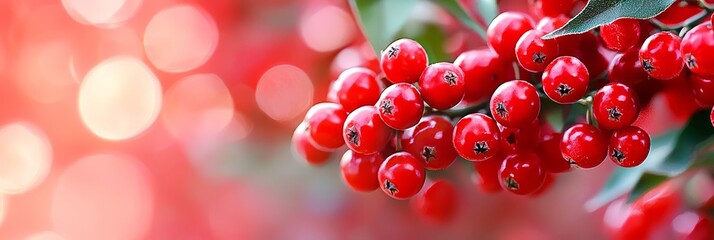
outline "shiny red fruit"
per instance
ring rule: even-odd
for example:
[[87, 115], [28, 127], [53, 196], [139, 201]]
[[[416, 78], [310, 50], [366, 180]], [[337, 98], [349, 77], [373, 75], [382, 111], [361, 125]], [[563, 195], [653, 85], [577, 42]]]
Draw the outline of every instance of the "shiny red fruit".
[[500, 179], [498, 173], [503, 161], [506, 157], [502, 154], [498, 154], [498, 155], [490, 159], [482, 161], [473, 162], [475, 171], [477, 174], [474, 176], [476, 185], [484, 192], [489, 193], [494, 193], [499, 192], [503, 189], [500, 184]]
[[659, 32], [647, 38], [641, 47], [639, 53], [643, 68], [649, 75], [656, 79], [663, 80], [668, 80], [677, 77], [681, 72], [684, 67], [684, 63], [682, 54], [680, 50], [681, 40], [678, 36], [668, 32]]
[[638, 43], [640, 36], [640, 24], [638, 19], [619, 19], [610, 24], [606, 24], [600, 27], [600, 34], [606, 46], [611, 49], [619, 52], [623, 52], [633, 47]]
[[309, 134], [311, 142], [314, 146], [321, 150], [326, 151], [334, 150], [344, 145], [345, 142], [342, 139], [342, 127], [344, 124], [348, 114], [341, 105], [334, 103], [323, 102], [325, 103], [319, 103], [310, 108], [306, 114], [305, 121], [309, 127]]
[[520, 195], [525, 195], [533, 193], [541, 187], [545, 180], [545, 176], [546, 172], [542, 169], [540, 159], [533, 152], [520, 152], [509, 156], [503, 162], [499, 171], [499, 175], [501, 182], [501, 186], [513, 193]]
[[404, 152], [400, 152], [392, 155], [385, 160], [380, 167], [378, 173], [378, 178], [381, 189], [388, 195], [393, 198], [401, 200], [407, 199], [417, 194], [421, 189], [424, 184], [426, 177], [426, 173], [423, 164], [418, 161], [415, 157], [408, 153]]
[[392, 43], [385, 49], [382, 51], [380, 65], [382, 71], [389, 80], [393, 83], [399, 83], [403, 82], [408, 83], [414, 83], [419, 80], [419, 78], [423, 70], [427, 67], [428, 61], [427, 53], [419, 43], [410, 39], [399, 39]]
[[608, 77], [611, 82], [618, 82], [626, 85], [630, 87], [634, 87], [643, 82], [649, 79], [649, 75], [644, 69], [640, 60], [639, 53], [639, 48], [633, 48], [622, 53], [616, 55], [609, 66]]
[[477, 113], [468, 115], [461, 119], [455, 126], [452, 142], [458, 154], [467, 160], [474, 161], [482, 161], [496, 156], [501, 149], [500, 142], [500, 131], [495, 121], [491, 118], [483, 114]]
[[344, 124], [342, 131], [343, 140], [352, 151], [363, 154], [373, 154], [378, 152], [383, 149], [388, 143], [392, 135], [393, 130], [383, 123], [379, 116], [379, 112], [375, 106], [363, 106], [349, 114]]
[[623, 128], [631, 125], [637, 118], [639, 114], [639, 108], [636, 93], [629, 87], [620, 83], [610, 83], [603, 87], [594, 95], [592, 108], [595, 119], [603, 129], [612, 130]]
[[447, 110], [459, 103], [463, 98], [465, 91], [465, 85], [464, 72], [454, 64], [442, 62], [433, 64], [426, 68], [419, 79], [419, 86], [423, 98], [426, 103], [433, 108], [440, 110]]
[[348, 113], [362, 106], [373, 105], [378, 100], [383, 88], [381, 82], [377, 80], [376, 75], [373, 71], [366, 68], [359, 67], [348, 69], [341, 73], [333, 85], [336, 92], [336, 96], [338, 101]]
[[379, 184], [377, 176], [378, 170], [384, 160], [380, 154], [363, 155], [349, 150], [347, 150], [341, 159], [340, 166], [343, 179], [347, 185], [351, 187], [354, 191], [367, 192], [375, 190], [379, 187]]
[[307, 123], [303, 122], [296, 128], [293, 134], [291, 142], [293, 148], [296, 153], [310, 165], [323, 165], [328, 161], [331, 156], [331, 152], [322, 151], [313, 146], [309, 141], [308, 131], [308, 127]]
[[650, 151], [650, 138], [649, 134], [640, 128], [635, 126], [631, 126], [614, 131], [610, 137], [609, 150], [609, 156], [611, 160], [620, 166], [625, 167], [634, 167], [639, 165], [644, 162]]
[[573, 9], [578, 1], [579, 0], [529, 0], [529, 5], [534, 13], [539, 16], [557, 16], [563, 14], [569, 14]]
[[504, 62], [510, 62], [516, 60], [515, 49], [516, 45], [521, 36], [526, 32], [532, 29], [534, 25], [532, 18], [525, 14], [517, 12], [504, 12], [499, 15], [492, 21], [487, 30], [487, 41], [490, 47], [501, 57]]
[[700, 104], [704, 106], [710, 106], [714, 105], [714, 78], [707, 78], [698, 76], [695, 74], [690, 74], [688, 77], [690, 87], [691, 87], [695, 100]]
[[454, 62], [456, 66], [463, 70], [464, 74], [465, 90], [464, 101], [476, 102], [487, 98], [500, 85], [499, 76], [506, 66], [495, 52], [491, 48], [474, 50], [464, 52], [459, 55]]
[[441, 170], [446, 168], [452, 164], [458, 155], [452, 143], [452, 138], [454, 127], [448, 119], [440, 116], [427, 116], [420, 121], [417, 125], [404, 131], [400, 138], [402, 149], [419, 159], [424, 161], [426, 168], [430, 170]]
[[576, 124], [564, 132], [563, 137], [560, 144], [560, 148], [563, 158], [567, 160], [570, 164], [582, 168], [592, 168], [601, 164], [607, 156], [609, 140], [608, 136], [603, 132], [592, 125], [584, 124]]
[[703, 23], [688, 31], [682, 40], [681, 47], [681, 51], [683, 55], [686, 66], [695, 74], [705, 77], [714, 77], [714, 51], [714, 33], [712, 30], [712, 25], [707, 23]]
[[513, 80], [503, 84], [496, 89], [490, 101], [490, 110], [496, 121], [501, 124], [508, 127], [522, 127], [534, 121], [538, 116], [540, 112], [540, 99], [534, 86], [526, 81], [518, 80]]
[[501, 132], [501, 151], [509, 154], [514, 153], [519, 150], [529, 150], [533, 149], [538, 142], [538, 139], [540, 131], [540, 121], [536, 119], [536, 120], [525, 126], [518, 128], [510, 127], [506, 127], [499, 124], [499, 128]]
[[571, 167], [569, 162], [562, 155], [560, 147], [562, 138], [562, 133], [552, 132], [543, 136], [540, 141], [536, 146], [534, 151], [538, 156], [541, 161], [541, 165], [547, 172], [554, 173], [559, 173], [568, 171]]
[[546, 95], [556, 103], [567, 104], [575, 103], [584, 96], [587, 91], [590, 77], [589, 73], [586, 67], [581, 61], [574, 57], [568, 56], [556, 58], [546, 69], [542, 76], [543, 89]]
[[528, 31], [522, 35], [516, 45], [516, 54], [517, 60], [521, 67], [522, 67], [528, 71], [535, 73], [543, 72], [550, 62], [554, 60], [559, 55], [559, 49], [558, 42], [552, 39], [545, 40], [541, 38], [547, 33], [539, 30], [536, 29]]
[[445, 180], [437, 180], [428, 185], [414, 198], [412, 198], [411, 205], [416, 212], [425, 219], [439, 223], [446, 223], [453, 219], [457, 209], [458, 203], [458, 196], [456, 187], [451, 183]]
[[423, 115], [424, 105], [421, 95], [415, 86], [407, 83], [398, 83], [388, 87], [381, 95], [376, 105], [379, 110], [379, 114], [384, 123], [390, 127], [396, 129], [401, 130], [409, 128], [417, 124]]

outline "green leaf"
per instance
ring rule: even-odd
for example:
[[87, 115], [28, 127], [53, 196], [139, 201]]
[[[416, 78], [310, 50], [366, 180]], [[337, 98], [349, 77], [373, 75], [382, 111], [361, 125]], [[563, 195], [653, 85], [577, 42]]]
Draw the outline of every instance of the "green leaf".
[[668, 176], [675, 176], [685, 171], [692, 163], [694, 159], [694, 154], [702, 148], [703, 143], [712, 141], [714, 138], [714, 129], [711, 124], [709, 111], [701, 111], [694, 114], [677, 137], [669, 154], [665, 155], [660, 163], [655, 165], [648, 169], [651, 172], [657, 173]]
[[[474, 21], [470, 15], [465, 11], [461, 3], [457, 0], [431, 0], [441, 6], [451, 14], [465, 25], [471, 29], [477, 32], [481, 38], [485, 41], [486, 39], [486, 32], [484, 28]], [[385, 0], [390, 2], [394, 0], [392, 0]], [[402, 2], [400, 1], [393, 1], [396, 2]]]
[[582, 122], [585, 118], [587, 111], [588, 107], [579, 104], [566, 105], [563, 114], [564, 114], [563, 119], [563, 130], [566, 130], [577, 123]]
[[549, 39], [565, 35], [577, 34], [586, 32], [602, 25], [611, 23], [616, 20], [622, 18], [649, 19], [665, 11], [665, 10], [677, 0], [590, 0], [583, 10], [566, 24], [562, 27], [543, 37], [545, 39]]
[[632, 190], [628, 198], [627, 202], [631, 202], [635, 200], [644, 194], [651, 189], [657, 186], [665, 181], [670, 177], [662, 175], [646, 173], [641, 176], [639, 180]]
[[487, 24], [490, 24], [494, 18], [498, 15], [499, 11], [498, 4], [496, 0], [478, 0], [477, 3], [476, 8], [481, 17], [482, 17]]
[[430, 63], [443, 62], [453, 60], [446, 54], [445, 47], [446, 36], [441, 27], [437, 25], [431, 24], [419, 26], [415, 32], [411, 32], [405, 35], [410, 37], [421, 44], [426, 51], [429, 58]]
[[353, 11], [357, 17], [359, 23], [368, 40], [372, 46], [377, 56], [380, 56], [380, 51], [385, 48], [393, 41], [395, 36], [403, 27], [407, 22], [415, 6], [418, 4], [419, 0], [402, 0], [398, 1], [382, 0], [350, 0]]

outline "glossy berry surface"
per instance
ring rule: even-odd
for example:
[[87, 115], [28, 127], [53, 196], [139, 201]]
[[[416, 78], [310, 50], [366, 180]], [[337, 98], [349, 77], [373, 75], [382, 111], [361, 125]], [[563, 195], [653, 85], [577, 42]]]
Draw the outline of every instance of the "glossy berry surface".
[[536, 146], [534, 151], [538, 156], [541, 161], [541, 164], [544, 170], [551, 173], [559, 173], [568, 171], [571, 167], [569, 162], [563, 156], [560, 148], [562, 137], [562, 133], [551, 132], [553, 133], [544, 134], [540, 141]]
[[501, 84], [499, 77], [506, 66], [500, 59], [497, 53], [488, 47], [486, 49], [472, 50], [464, 52], [458, 56], [454, 62], [454, 64], [461, 69], [464, 73], [465, 90], [464, 101], [475, 102], [488, 98], [493, 91]]
[[681, 40], [678, 36], [668, 32], [659, 32], [647, 38], [647, 39], [640, 48], [639, 54], [643, 69], [651, 76], [656, 79], [663, 80], [668, 80], [677, 77], [684, 67], [684, 63], [682, 54], [680, 50]]
[[393, 130], [383, 123], [379, 116], [379, 112], [375, 106], [363, 106], [350, 113], [345, 122], [342, 131], [343, 140], [352, 151], [363, 154], [373, 154], [378, 152], [386, 146], [391, 136]]
[[293, 134], [291, 141], [292, 146], [295, 152], [310, 165], [323, 165], [328, 161], [331, 156], [330, 152], [323, 151], [318, 149], [309, 142], [308, 129], [308, 125], [303, 122], [296, 128]]
[[556, 103], [567, 104], [575, 103], [584, 96], [588, 88], [590, 76], [586, 67], [581, 61], [574, 57], [566, 56], [555, 59], [546, 69], [542, 76], [543, 89], [546, 95]]
[[601, 164], [607, 156], [608, 152], [609, 139], [606, 134], [592, 125], [584, 124], [576, 124], [564, 132], [560, 144], [561, 155], [572, 165], [582, 168], [592, 168]]
[[421, 45], [415, 41], [410, 39], [400, 39], [390, 44], [386, 49], [382, 50], [380, 65], [382, 71], [389, 80], [393, 83], [398, 83], [402, 82], [411, 83], [418, 81], [423, 70], [427, 67], [428, 61], [427, 53]]
[[379, 111], [379, 114], [384, 123], [391, 128], [401, 130], [409, 128], [417, 124], [423, 115], [424, 105], [421, 95], [415, 86], [407, 83], [398, 83], [388, 87], [381, 95], [376, 105]]
[[501, 124], [508, 127], [519, 127], [524, 126], [532, 122], [538, 117], [540, 110], [540, 99], [534, 86], [526, 81], [518, 80], [513, 80], [503, 84], [496, 89], [490, 101], [490, 109], [496, 121]]
[[483, 114], [478, 113], [468, 115], [461, 119], [455, 126], [452, 143], [458, 154], [465, 159], [472, 161], [482, 161], [494, 157], [500, 150], [500, 131], [495, 121], [491, 118]]
[[305, 120], [308, 125], [309, 134], [311, 142], [315, 147], [324, 151], [328, 151], [336, 149], [344, 145], [345, 142], [342, 139], [342, 127], [344, 124], [347, 117], [347, 113], [340, 104], [333, 103], [320, 103], [315, 105], [308, 110]]
[[438, 223], [446, 223], [450, 221], [456, 213], [458, 202], [458, 196], [456, 187], [448, 181], [439, 179], [427, 185], [416, 197], [412, 198], [411, 204], [414, 209], [419, 215], [428, 220]]
[[714, 55], [711, 53], [714, 52], [714, 33], [711, 25], [704, 23], [695, 27], [685, 34], [681, 44], [681, 51], [683, 55], [686, 66], [695, 74], [705, 77], [714, 77]]
[[362, 155], [364, 154], [355, 153], [351, 150], [347, 150], [342, 157], [340, 163], [340, 168], [343, 179], [347, 185], [356, 191], [365, 192], [373, 191], [380, 187], [377, 176], [379, 168], [384, 160], [380, 154]]
[[623, 167], [633, 167], [638, 166], [645, 161], [650, 149], [650, 137], [645, 131], [638, 127], [634, 126], [631, 126], [614, 131], [611, 136], [609, 142], [609, 150], [608, 155], [613, 162]]
[[519, 128], [502, 126], [503, 125], [498, 124], [499, 128], [501, 132], [501, 151], [508, 154], [513, 153], [519, 150], [532, 150], [535, 146], [537, 144], [540, 131], [540, 121], [536, 120], [525, 126]]
[[499, 175], [503, 189], [506, 189], [513, 193], [520, 195], [526, 195], [534, 192], [539, 189], [544, 182], [546, 172], [542, 169], [539, 157], [531, 152], [522, 152], [508, 156], [503, 162], [499, 171]]
[[691, 87], [693, 95], [696, 101], [700, 104], [704, 106], [710, 106], [714, 105], [714, 78], [707, 78], [698, 76], [695, 74], [690, 74], [688, 78], [690, 87]]
[[522, 13], [516, 12], [504, 12], [499, 15], [492, 21], [487, 30], [487, 41], [489, 46], [501, 57], [504, 62], [509, 62], [516, 59], [515, 50], [516, 45], [521, 36], [526, 32], [534, 28], [533, 21], [531, 17]]
[[612, 130], [623, 128], [629, 126], [637, 119], [639, 112], [637, 97], [635, 92], [629, 87], [620, 83], [610, 83], [602, 88], [594, 95], [592, 108], [594, 117], [600, 125], [601, 128]]
[[481, 191], [488, 193], [494, 193], [502, 191], [501, 182], [499, 175], [499, 170], [505, 157], [503, 154], [498, 154], [498, 155], [488, 160], [482, 161], [473, 162], [474, 166], [475, 173], [474, 177], [474, 181]]
[[536, 29], [528, 31], [522, 35], [516, 45], [516, 54], [517, 60], [521, 67], [522, 67], [528, 71], [535, 73], [543, 72], [550, 62], [554, 60], [558, 56], [559, 52], [558, 42], [553, 39], [545, 40], [541, 38], [545, 35], [545, 32]]
[[456, 159], [457, 155], [456, 151], [452, 143], [452, 138], [454, 127], [448, 119], [438, 116], [429, 116], [424, 118], [415, 126], [404, 131], [400, 138], [402, 149], [425, 163], [425, 167], [430, 170], [441, 170], [446, 168], [452, 164]]
[[600, 31], [602, 39], [607, 47], [618, 52], [623, 52], [631, 48], [637, 44], [640, 38], [640, 25], [639, 20], [633, 19], [619, 19], [610, 24], [606, 24], [600, 27]]
[[399, 152], [390, 156], [383, 162], [378, 171], [378, 178], [380, 187], [385, 193], [393, 198], [402, 200], [407, 199], [415, 195], [420, 191], [424, 184], [426, 176], [425, 170], [423, 165], [420, 161], [410, 154], [405, 152]]
[[634, 87], [643, 82], [649, 79], [649, 75], [644, 69], [640, 60], [639, 53], [639, 48], [633, 48], [622, 53], [615, 55], [608, 69], [608, 77], [611, 82], [618, 82], [626, 85], [630, 87]]
[[459, 103], [463, 98], [465, 91], [465, 83], [464, 74], [462, 70], [453, 63], [434, 63], [426, 68], [419, 79], [419, 86], [423, 98], [426, 103], [433, 108], [440, 110], [444, 110], [449, 109]]
[[341, 73], [335, 82], [333, 86], [338, 101], [348, 113], [362, 106], [372, 105], [378, 100], [383, 88], [382, 84], [377, 80], [376, 75], [373, 71], [366, 68], [357, 67], [348, 69]]

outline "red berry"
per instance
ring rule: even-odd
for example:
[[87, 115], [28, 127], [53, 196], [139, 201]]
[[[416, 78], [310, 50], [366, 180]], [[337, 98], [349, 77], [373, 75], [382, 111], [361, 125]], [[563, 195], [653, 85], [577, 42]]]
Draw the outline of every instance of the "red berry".
[[603, 87], [594, 95], [592, 108], [595, 119], [601, 128], [612, 130], [623, 128], [632, 124], [637, 119], [639, 112], [636, 93], [632, 89], [625, 85], [620, 83], [610, 83]]
[[427, 67], [428, 61], [427, 53], [421, 45], [415, 41], [410, 39], [399, 39], [389, 45], [386, 49], [382, 51], [381, 58], [381, 70], [392, 83], [402, 83], [400, 82], [413, 83], [418, 81], [423, 70]]
[[452, 136], [454, 128], [450, 121], [444, 117], [434, 116], [427, 116], [423, 120], [414, 127], [405, 130], [401, 136], [401, 145], [403, 150], [424, 161], [426, 168], [430, 170], [441, 170], [447, 168], [455, 161], [457, 154], [452, 143]]
[[516, 56], [519, 64], [525, 69], [531, 72], [536, 73], [542, 72], [550, 62], [558, 56], [559, 52], [558, 42], [552, 39], [546, 40], [542, 39], [545, 33], [536, 29], [528, 31], [522, 35], [516, 45]]
[[499, 171], [499, 176], [501, 180], [501, 187], [519, 195], [526, 195], [534, 192], [540, 188], [544, 182], [546, 172], [542, 169], [540, 160], [536, 155], [531, 152], [521, 152], [508, 156], [503, 162]]
[[546, 95], [556, 103], [567, 104], [575, 103], [584, 96], [587, 90], [590, 78], [589, 73], [586, 67], [581, 61], [574, 57], [565, 56], [555, 59], [546, 69], [542, 76], [543, 89]]
[[696, 74], [690, 74], [688, 77], [689, 81], [689, 85], [691, 86], [694, 98], [700, 104], [704, 106], [710, 106], [714, 105], [714, 79], [697, 76]]
[[538, 117], [540, 110], [540, 99], [534, 86], [526, 81], [518, 80], [513, 80], [503, 84], [496, 89], [490, 101], [490, 110], [496, 121], [501, 124], [508, 127], [519, 127], [524, 126], [532, 122]]
[[702, 23], [686, 33], [681, 43], [681, 52], [683, 55], [686, 66], [693, 72], [698, 75], [705, 77], [714, 77], [714, 55], [712, 54], [714, 51], [714, 33], [710, 24]]
[[[568, 35], [555, 38], [556, 42], [558, 43], [559, 51], [559, 55], [571, 55], [575, 53], [578, 49], [582, 43], [583, 34], [575, 34], [571, 35]], [[545, 17], [540, 20], [536, 27], [536, 29], [540, 30], [546, 33], [550, 33], [560, 28], [566, 24], [571, 18], [564, 15], [559, 15], [552, 17]]]
[[614, 131], [611, 136], [609, 142], [609, 155], [611, 160], [620, 166], [625, 167], [634, 167], [640, 165], [647, 158], [650, 148], [650, 137], [645, 131], [638, 127], [634, 126], [631, 126]]
[[651, 76], [656, 79], [664, 80], [668, 80], [678, 76], [684, 67], [684, 61], [680, 50], [681, 40], [678, 36], [668, 32], [659, 32], [647, 38], [647, 39], [640, 48], [639, 54], [644, 70]]
[[465, 83], [463, 70], [451, 63], [437, 63], [431, 65], [426, 68], [419, 79], [419, 85], [424, 101], [433, 108], [440, 110], [446, 110], [458, 104], [463, 98], [465, 91]]
[[378, 100], [383, 87], [380, 81], [376, 77], [376, 73], [366, 68], [358, 67], [348, 69], [341, 73], [334, 84], [334, 90], [339, 103], [341, 104], [346, 111], [350, 112], [362, 106], [373, 105]]
[[562, 138], [563, 138], [561, 133], [552, 132], [543, 136], [541, 140], [537, 145], [534, 152], [536, 153], [541, 161], [541, 164], [544, 169], [545, 170], [551, 173], [558, 173], [565, 172], [570, 170], [570, 163], [564, 158], [560, 147]]
[[540, 16], [557, 16], [563, 14], [569, 14], [573, 9], [578, 0], [530, 0], [529, 3], [534, 14]]
[[303, 122], [296, 128], [293, 134], [292, 139], [292, 145], [296, 153], [303, 159], [307, 161], [311, 165], [320, 165], [324, 164], [328, 161], [331, 156], [330, 152], [321, 151], [315, 147], [309, 142], [308, 127], [307, 123]]
[[615, 55], [609, 67], [608, 76], [611, 82], [618, 82], [626, 85], [630, 87], [634, 87], [646, 80], [649, 79], [649, 75], [644, 69], [640, 60], [639, 53], [639, 48], [633, 48], [622, 53]]
[[411, 202], [412, 207], [423, 217], [428, 220], [438, 223], [445, 223], [450, 221], [456, 213], [458, 202], [457, 203], [458, 197], [456, 188], [449, 182], [445, 180], [436, 180], [424, 188]]
[[488, 47], [487, 49], [473, 50], [464, 52], [458, 56], [454, 62], [456, 66], [463, 70], [464, 74], [465, 101], [476, 102], [486, 98], [493, 92], [500, 83], [499, 76], [506, 66], [500, 59], [497, 53]]
[[482, 161], [494, 157], [500, 150], [500, 131], [495, 121], [486, 115], [478, 113], [468, 115], [461, 119], [455, 126], [453, 137], [453, 144], [458, 154], [467, 160], [474, 161]]
[[310, 108], [306, 115], [305, 120], [309, 126], [309, 134], [311, 142], [314, 146], [321, 150], [326, 151], [334, 150], [344, 145], [345, 142], [342, 139], [342, 127], [344, 124], [347, 117], [347, 113], [340, 104], [326, 102], [324, 103], [319, 103]]
[[505, 157], [501, 154], [498, 155], [490, 159], [483, 161], [473, 162], [476, 174], [475, 177], [475, 182], [479, 187], [483, 191], [487, 193], [493, 193], [500, 192], [502, 189], [501, 184], [500, 186], [499, 170]]
[[538, 141], [540, 130], [540, 121], [536, 120], [529, 124], [520, 128], [508, 127], [498, 124], [501, 132], [501, 151], [508, 153], [513, 153], [519, 150], [530, 150], [534, 148]]
[[402, 200], [407, 199], [417, 194], [421, 189], [425, 181], [426, 175], [424, 167], [422, 163], [409, 153], [404, 152], [400, 152], [392, 155], [383, 162], [378, 171], [378, 178], [381, 189], [388, 195], [393, 198]]
[[592, 168], [597, 166], [602, 163], [607, 156], [609, 139], [607, 135], [600, 130], [593, 126], [585, 124], [576, 124], [567, 130], [564, 134], [560, 144], [560, 148], [563, 158], [567, 160], [571, 165], [574, 164], [579, 167], [584, 168]]
[[[609, 54], [610, 51], [604, 47], [594, 34], [590, 32], [582, 33], [582, 42], [580, 47], [572, 55], [582, 61], [587, 68], [591, 78], [591, 80], [598, 79], [606, 74], [612, 57]], [[598, 88], [602, 86], [597, 84], [591, 87]], [[601, 81], [593, 83], [600, 83]]]
[[364, 155], [347, 150], [343, 156], [340, 163], [342, 176], [346, 184], [356, 191], [365, 192], [373, 191], [379, 187], [379, 184], [377, 176], [378, 170], [384, 160], [380, 154]]
[[610, 24], [606, 24], [600, 27], [600, 34], [606, 46], [611, 49], [619, 52], [623, 52], [633, 47], [638, 43], [640, 36], [640, 24], [638, 19], [619, 19]]
[[379, 115], [386, 125], [392, 128], [401, 130], [409, 128], [417, 124], [423, 115], [424, 105], [422, 98], [418, 90], [413, 85], [406, 83], [398, 83], [388, 87], [382, 94], [377, 104], [379, 111]]
[[526, 32], [533, 29], [533, 20], [528, 15], [517, 12], [504, 12], [499, 15], [492, 21], [487, 30], [487, 41], [490, 47], [501, 57], [504, 62], [510, 62], [516, 59], [515, 50], [516, 45], [521, 36]]
[[378, 152], [386, 146], [392, 135], [392, 129], [383, 123], [379, 116], [378, 110], [373, 106], [363, 106], [349, 114], [344, 124], [343, 130], [342, 132], [343, 140], [352, 151], [363, 154], [373, 154]]
[[[690, 240], [707, 240], [714, 239], [714, 222], [707, 213], [696, 213], [697, 218], [696, 222], [693, 227], [690, 231], [686, 233], [686, 237], [683, 239]], [[690, 212], [689, 212], [689, 214], [695, 214]], [[688, 213], [684, 213], [683, 215]]]

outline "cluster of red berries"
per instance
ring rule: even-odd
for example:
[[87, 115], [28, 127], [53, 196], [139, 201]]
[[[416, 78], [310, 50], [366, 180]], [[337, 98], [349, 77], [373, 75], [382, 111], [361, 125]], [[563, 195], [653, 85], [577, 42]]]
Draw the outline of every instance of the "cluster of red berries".
[[[642, 129], [632, 125], [638, 117], [641, 104], [638, 100], [639, 91], [633, 87], [644, 81], [667, 81], [680, 76], [689, 76], [696, 99], [703, 105], [714, 106], [714, 54], [714, 35], [711, 22], [707, 21], [689, 31], [683, 38], [668, 32], [659, 32], [644, 38], [640, 20], [622, 19], [599, 28], [600, 39], [592, 32], [546, 39], [542, 37], [567, 23], [570, 18], [565, 15], [543, 17], [537, 24], [526, 13], [506, 12], [496, 17], [487, 29], [487, 48], [463, 52], [453, 63], [446, 62], [430, 64], [425, 49], [418, 43], [409, 39], [399, 39], [383, 50], [380, 61], [381, 73], [359, 67], [346, 70], [331, 84], [328, 101], [312, 107], [294, 134], [293, 143], [300, 155], [312, 164], [323, 164], [333, 152], [346, 145], [348, 149], [341, 159], [341, 170], [345, 182], [356, 191], [370, 191], [380, 188], [388, 195], [396, 199], [407, 199], [417, 195], [415, 202], [420, 208], [441, 213], [453, 211], [431, 201], [455, 201], [456, 190], [448, 181], [438, 180], [424, 188], [427, 172], [446, 169], [459, 157], [472, 162], [478, 175], [477, 183], [485, 192], [496, 192], [505, 189], [518, 195], [537, 195], [548, 187], [555, 173], [567, 172], [571, 167], [590, 168], [598, 166], [607, 158], [622, 167], [637, 167], [647, 158], [650, 148], [650, 136]], [[579, 104], [588, 106], [588, 112], [581, 122], [568, 127], [563, 133], [556, 132], [541, 113], [541, 100], [564, 105]], [[618, 53], [608, 69], [609, 83], [606, 77], [592, 75], [597, 67], [588, 60], [589, 54], [602, 45]]]

